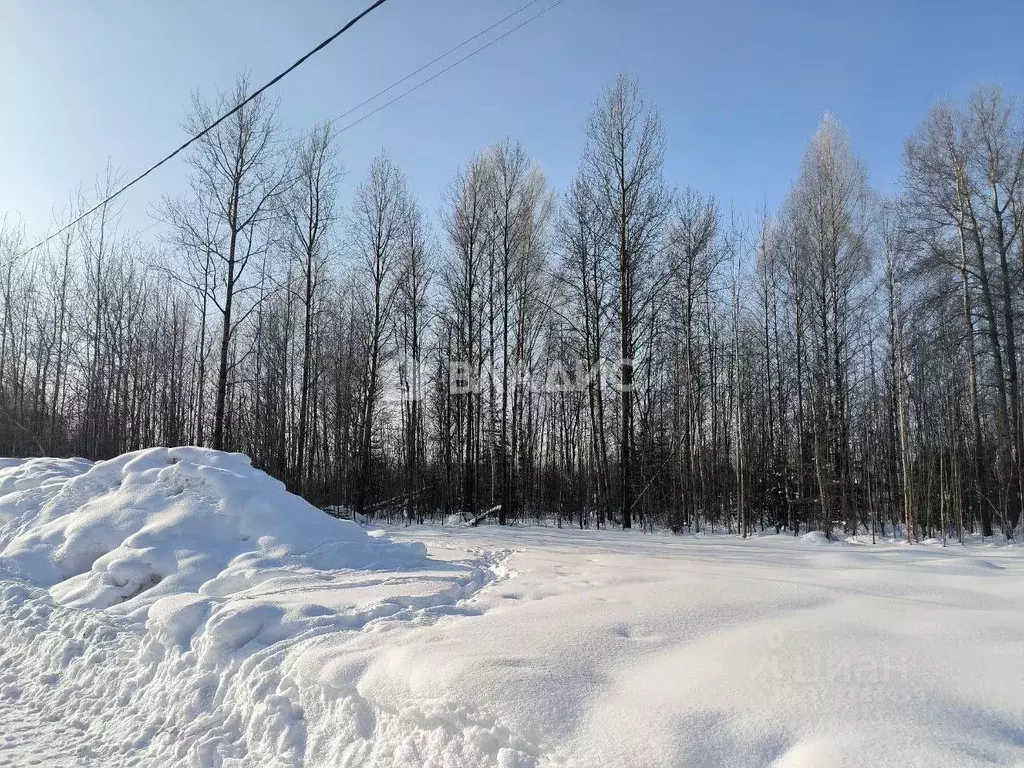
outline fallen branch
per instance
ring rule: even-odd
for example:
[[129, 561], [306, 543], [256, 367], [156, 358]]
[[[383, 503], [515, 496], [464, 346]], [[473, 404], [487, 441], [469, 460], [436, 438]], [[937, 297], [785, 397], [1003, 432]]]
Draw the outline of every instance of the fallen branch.
[[471, 519], [467, 519], [463, 516], [466, 523], [473, 527], [475, 527], [489, 516], [500, 511], [502, 505], [500, 504], [481, 512]]
[[426, 487], [418, 490], [398, 495], [382, 501], [366, 506], [364, 512], [367, 515], [374, 515], [378, 512], [406, 503], [407, 501], [425, 493]]

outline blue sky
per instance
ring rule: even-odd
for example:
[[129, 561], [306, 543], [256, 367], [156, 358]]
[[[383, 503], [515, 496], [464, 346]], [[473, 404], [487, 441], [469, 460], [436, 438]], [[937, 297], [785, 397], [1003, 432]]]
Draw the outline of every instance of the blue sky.
[[[620, 70], [634, 74], [661, 114], [668, 140], [666, 176], [673, 184], [694, 186], [749, 214], [779, 205], [796, 174], [804, 148], [825, 110], [835, 113], [847, 128], [877, 187], [894, 189], [903, 141], [939, 98], [963, 99], [976, 85], [998, 83], [1011, 95], [1024, 94], [1024, 3], [998, 0], [981, 8], [940, 0], [768, 1], [565, 0], [560, 6], [432, 83], [341, 136], [346, 198], [376, 152], [384, 147], [402, 167], [425, 208], [435, 215], [445, 186], [469, 155], [506, 136], [519, 139], [543, 167], [555, 189], [564, 188], [577, 166], [588, 110]], [[260, 84], [350, 18], [366, 1], [141, 2], [137, 0], [0, 0], [0, 211], [20, 214], [31, 237], [41, 235], [74, 189], [91, 183], [108, 161], [133, 175], [183, 140], [181, 120], [194, 91], [211, 96], [245, 69]], [[521, 5], [525, 0], [392, 0], [285, 80], [275, 89], [283, 125], [296, 132], [340, 113]], [[148, 209], [164, 194], [182, 188], [183, 168], [179, 163], [150, 177], [129, 193], [123, 221], [135, 229], [150, 224]], [[541, 0], [526, 16], [552, 1]]]

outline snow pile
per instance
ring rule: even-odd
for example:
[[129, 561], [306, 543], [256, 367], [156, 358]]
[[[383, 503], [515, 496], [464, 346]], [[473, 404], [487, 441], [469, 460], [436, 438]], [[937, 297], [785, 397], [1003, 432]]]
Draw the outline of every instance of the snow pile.
[[[0, 567], [33, 583], [49, 587], [56, 600], [72, 607], [105, 608], [121, 604], [141, 616], [159, 598], [200, 591], [224, 596], [274, 575], [283, 564], [314, 569], [337, 568], [368, 568], [383, 563], [422, 558], [422, 547], [396, 544], [369, 536], [357, 526], [333, 520], [301, 499], [288, 493], [282, 483], [251, 467], [248, 457], [195, 448], [159, 448], [126, 455], [81, 471], [81, 461], [64, 470], [70, 478], [58, 485], [51, 480], [39, 486], [53, 492], [34, 516], [18, 515], [17, 528], [0, 553]], [[48, 467], [50, 478], [60, 474], [60, 467]], [[26, 473], [34, 478], [43, 472]]]
[[849, 546], [850, 544], [847, 540], [831, 537], [820, 531], [812, 531], [800, 537], [800, 540], [805, 544], [815, 546]]
[[93, 466], [92, 462], [81, 458], [30, 458], [26, 459], [0, 459], [0, 496], [49, 484], [81, 474]]
[[[329, 517], [304, 504], [238, 456], [182, 449], [143, 452], [34, 484], [29, 481], [0, 500], [10, 521], [0, 534], [0, 764], [136, 766], [367, 768], [700, 768], [734, 766], [769, 768], [853, 768], [857, 766], [1024, 766], [1024, 653], [1024, 558], [1019, 548], [847, 544], [838, 548], [817, 537], [681, 537], [527, 528], [407, 528], [387, 536]], [[32, 494], [40, 502], [34, 513], [22, 503]]]
[[473, 527], [473, 518], [467, 519], [463, 513], [454, 513], [445, 518], [445, 525], [455, 527], [462, 527], [464, 528]]
[[35, 458], [24, 460], [7, 459], [0, 462], [0, 551], [4, 547], [10, 536], [15, 533], [20, 522], [34, 518], [38, 513], [42, 505], [60, 491], [65, 481], [86, 472], [93, 464], [85, 459], [63, 459]]
[[[320, 664], [344, 652], [341, 647], [366, 637], [383, 644], [395, 628], [419, 627], [474, 611], [466, 604], [501, 575], [500, 561], [507, 553], [477, 553], [457, 562], [431, 560], [420, 542], [397, 542], [351, 522], [336, 520], [287, 492], [281, 483], [252, 468], [247, 457], [191, 448], [145, 450], [102, 463], [42, 461], [20, 462], [5, 469], [0, 536], [0, 765], [36, 763], [53, 744], [53, 765], [66, 765], [70, 754], [89, 765], [294, 766], [319, 753], [366, 749], [365, 721], [350, 717], [357, 698], [350, 686], [324, 688], [316, 682]], [[483, 753], [453, 735], [452, 748], [475, 764]], [[406, 730], [400, 718], [391, 729]]]

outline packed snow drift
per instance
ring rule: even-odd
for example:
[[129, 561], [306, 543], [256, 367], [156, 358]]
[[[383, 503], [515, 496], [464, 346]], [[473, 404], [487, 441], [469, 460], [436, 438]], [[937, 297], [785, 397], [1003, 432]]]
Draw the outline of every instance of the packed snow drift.
[[239, 456], [197, 449], [154, 449], [100, 463], [47, 459], [0, 463], [0, 766], [396, 766], [540, 768], [632, 767], [1024, 766], [1024, 559], [1015, 547], [833, 544], [823, 537], [676, 537], [623, 532], [446, 527], [380, 531], [333, 519], [302, 501]]
[[[147, 450], [88, 467], [80, 461], [30, 463], [5, 473], [14, 477], [13, 489], [40, 476], [40, 487], [54, 488], [55, 478], [67, 479], [36, 512], [22, 505], [19, 515], [16, 493], [13, 499], [0, 498], [0, 518], [12, 518], [0, 536], [2, 566], [15, 575], [48, 588], [56, 601], [72, 607], [116, 609], [143, 618], [160, 599], [200, 592], [205, 596], [222, 598], [259, 583], [290, 578], [297, 570], [356, 569], [423, 561], [422, 545], [396, 545], [384, 539], [373, 538], [356, 525], [343, 525], [288, 492], [283, 484], [252, 468], [247, 457], [193, 448]], [[165, 617], [169, 607], [162, 603], [155, 612]]]

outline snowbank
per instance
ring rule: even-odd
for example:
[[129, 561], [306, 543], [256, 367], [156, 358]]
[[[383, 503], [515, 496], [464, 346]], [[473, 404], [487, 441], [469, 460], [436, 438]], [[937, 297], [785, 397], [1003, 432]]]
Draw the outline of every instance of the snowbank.
[[20, 487], [0, 497], [0, 511], [10, 521], [0, 531], [0, 765], [253, 767], [546, 768], [706, 768], [713, 766], [812, 768], [1024, 765], [1024, 654], [1024, 558], [1018, 548], [823, 545], [817, 537], [696, 538], [529, 528], [408, 528], [389, 537], [328, 516], [299, 501], [239, 456], [177, 448], [144, 452], [96, 465], [54, 463], [0, 470], [20, 473]]
[[66, 481], [87, 471], [93, 464], [85, 459], [60, 459], [36, 458], [25, 460], [6, 459], [0, 467], [0, 552], [21, 526], [35, 518], [44, 504], [60, 491]]
[[80, 475], [91, 467], [92, 463], [84, 459], [33, 458], [29, 459], [0, 459], [0, 526], [26, 514], [36, 514], [41, 504], [61, 488], [65, 480]]
[[[347, 718], [351, 698], [335, 689], [301, 683], [290, 669], [321, 645], [335, 645], [357, 637], [383, 637], [391, 627], [421, 626], [472, 610], [461, 606], [499, 576], [498, 564], [488, 552], [455, 563], [429, 559], [421, 542], [397, 542], [351, 522], [336, 520], [287, 492], [282, 484], [250, 466], [248, 458], [196, 448], [146, 450], [94, 465], [80, 460], [10, 462], [0, 475], [0, 642], [0, 765], [38, 763], [42, 754], [53, 757], [52, 765], [66, 765], [70, 755], [89, 765], [296, 766], [328, 746], [307, 743], [317, 737], [344, 748], [358, 743], [361, 724]], [[309, 712], [321, 711], [314, 738]]]
[[159, 598], [200, 591], [224, 597], [259, 580], [272, 579], [283, 565], [313, 569], [364, 568], [421, 560], [424, 550], [418, 545], [399, 545], [370, 536], [356, 525], [332, 519], [303, 500], [288, 493], [282, 483], [253, 468], [246, 456], [193, 448], [158, 448], [134, 453], [87, 467], [80, 459], [64, 464], [29, 462], [0, 480], [25, 485], [38, 480], [37, 487], [52, 492], [34, 515], [13, 514], [0, 556], [0, 568], [47, 588], [58, 602], [78, 608], [107, 608], [118, 605], [142, 617]]

